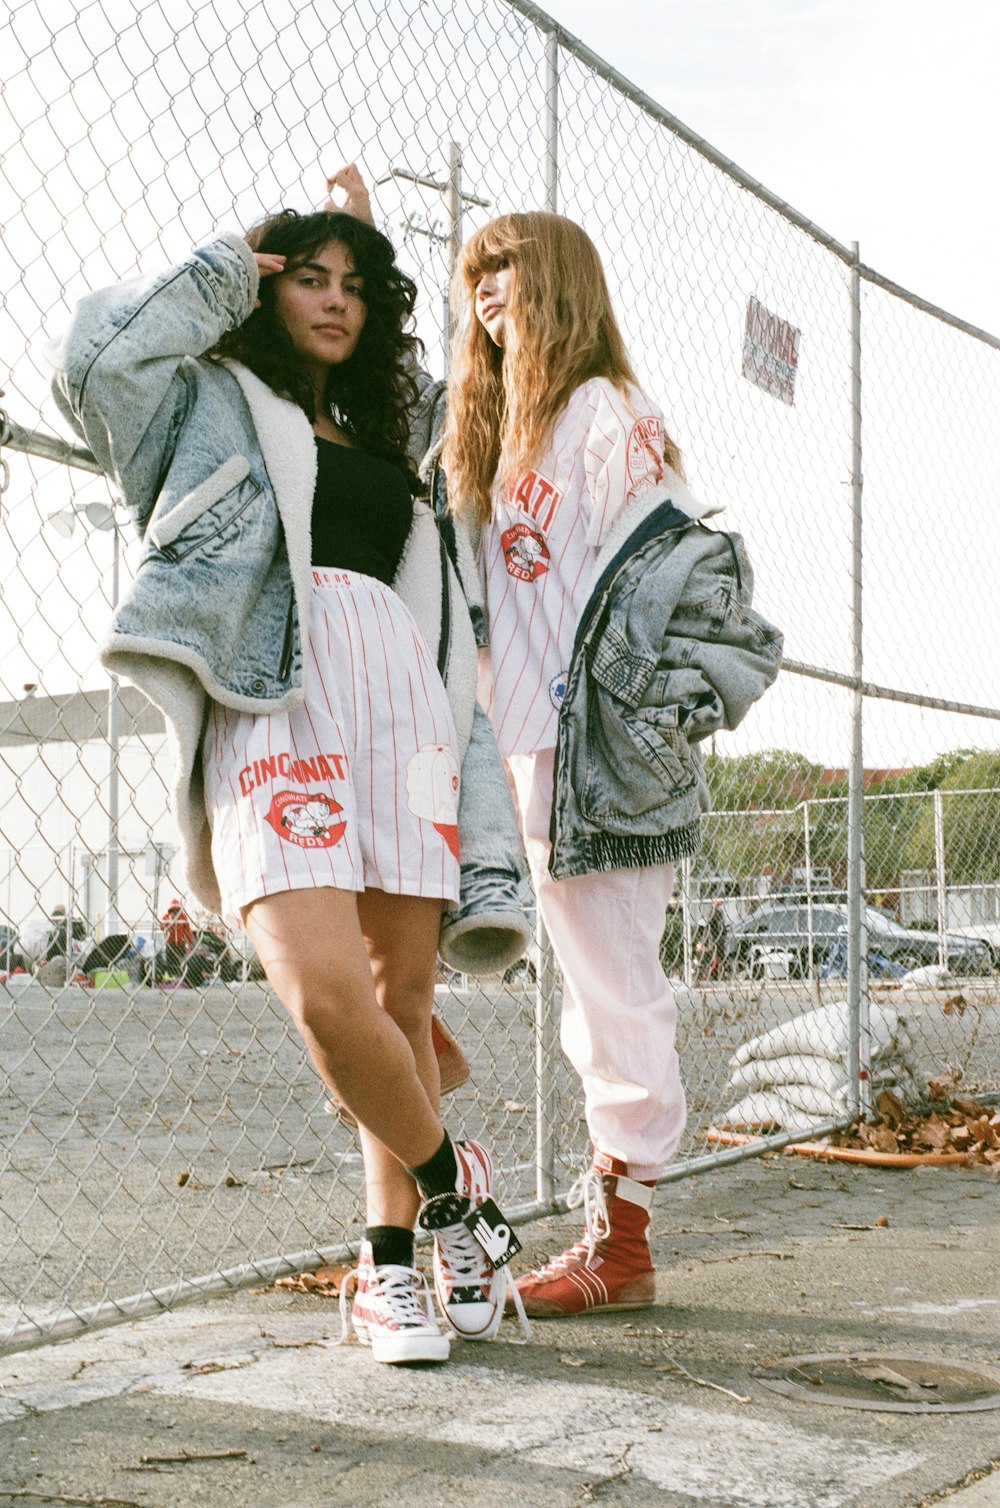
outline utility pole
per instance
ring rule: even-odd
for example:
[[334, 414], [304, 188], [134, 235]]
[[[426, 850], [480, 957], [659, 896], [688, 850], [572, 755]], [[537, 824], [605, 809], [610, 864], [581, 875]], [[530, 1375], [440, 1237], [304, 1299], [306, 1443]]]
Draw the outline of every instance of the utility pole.
[[447, 218], [446, 230], [442, 233], [435, 224], [424, 226], [418, 225], [410, 215], [406, 215], [405, 226], [410, 233], [426, 236], [432, 242], [447, 248], [447, 279], [443, 297], [442, 330], [445, 346], [445, 367], [447, 371], [452, 341], [455, 332], [449, 297], [449, 288], [463, 241], [463, 211], [467, 204], [489, 209], [491, 201], [465, 191], [462, 185], [462, 150], [457, 142], [447, 142], [447, 176], [443, 179], [414, 173], [404, 167], [393, 167], [384, 178], [377, 180], [376, 187], [392, 179], [404, 180], [445, 195]]

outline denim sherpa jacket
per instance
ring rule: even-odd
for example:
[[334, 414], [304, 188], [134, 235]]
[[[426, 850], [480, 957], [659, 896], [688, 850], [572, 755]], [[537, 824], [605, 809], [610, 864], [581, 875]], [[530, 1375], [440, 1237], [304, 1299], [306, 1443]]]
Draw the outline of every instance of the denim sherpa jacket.
[[[172, 800], [191, 890], [212, 911], [220, 906], [202, 783], [200, 741], [209, 699], [256, 715], [287, 709], [305, 698], [302, 626], [308, 622], [311, 557], [310, 527], [316, 467], [314, 435], [306, 415], [238, 363], [203, 360], [222, 335], [250, 316], [257, 293], [258, 273], [251, 250], [239, 235], [216, 238], [173, 269], [89, 295], [80, 302], [67, 333], [50, 347], [56, 403], [120, 491], [143, 542], [134, 583], [117, 610], [100, 655], [105, 668], [134, 682], [164, 712], [173, 756]], [[419, 502], [393, 587], [411, 610], [444, 676], [459, 735], [462, 775], [459, 815], [462, 899], [442, 920], [441, 957], [463, 972], [498, 973], [524, 952], [531, 937], [518, 894], [522, 860], [511, 799], [488, 721], [475, 702], [475, 645], [468, 610], [429, 507]]]
[[593, 871], [667, 863], [695, 853], [700, 845], [700, 814], [710, 806], [697, 743], [722, 727], [733, 729], [779, 673], [783, 635], [752, 609], [753, 574], [740, 536], [716, 531], [702, 521], [708, 510], [694, 499], [685, 484], [669, 470], [664, 483], [643, 493], [621, 513], [597, 557], [593, 587], [578, 628], [558, 723], [549, 869], [557, 880]]

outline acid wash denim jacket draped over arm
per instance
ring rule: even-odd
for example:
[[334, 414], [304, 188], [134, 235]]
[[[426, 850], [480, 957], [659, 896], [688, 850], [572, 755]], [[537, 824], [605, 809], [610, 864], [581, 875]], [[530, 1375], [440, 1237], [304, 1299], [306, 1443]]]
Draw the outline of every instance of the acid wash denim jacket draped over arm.
[[598, 556], [594, 583], [578, 629], [558, 722], [551, 838], [550, 871], [557, 880], [593, 871], [668, 863], [698, 852], [701, 814], [710, 808], [698, 743], [720, 728], [734, 729], [779, 673], [783, 636], [751, 608], [753, 575], [741, 537], [712, 530], [701, 521], [704, 513], [681, 480], [669, 472], [665, 483], [642, 493], [620, 516]]
[[[172, 802], [191, 890], [212, 911], [220, 906], [201, 776], [201, 739], [210, 700], [252, 715], [284, 710], [304, 701], [306, 662], [303, 641], [311, 582], [311, 514], [316, 471], [314, 435], [306, 415], [239, 364], [204, 359], [223, 334], [249, 317], [257, 295], [258, 273], [252, 252], [239, 235], [220, 237], [164, 273], [92, 294], [82, 300], [64, 337], [50, 347], [56, 401], [122, 495], [143, 543], [134, 582], [116, 611], [100, 656], [107, 670], [130, 679], [164, 712], [173, 756]], [[418, 500], [394, 587], [413, 614], [445, 679], [459, 735], [462, 778], [459, 813], [463, 895], [442, 922], [441, 955], [461, 971], [499, 972], [523, 953], [530, 938], [518, 893], [522, 868], [511, 798], [487, 721], [475, 705], [475, 644], [468, 610], [430, 509]]]

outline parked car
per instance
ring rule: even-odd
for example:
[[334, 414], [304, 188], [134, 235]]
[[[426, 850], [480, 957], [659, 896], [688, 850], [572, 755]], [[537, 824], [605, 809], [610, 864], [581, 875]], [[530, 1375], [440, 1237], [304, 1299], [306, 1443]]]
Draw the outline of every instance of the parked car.
[[[809, 908], [803, 904], [788, 904], [779, 900], [762, 903], [745, 921], [730, 928], [725, 941], [725, 954], [739, 966], [749, 969], [756, 956], [754, 949], [789, 952], [791, 975], [801, 977], [809, 972], [810, 948]], [[903, 927], [875, 907], [865, 907], [869, 951], [877, 952], [906, 969], [938, 963], [938, 933]], [[845, 943], [848, 933], [848, 907], [824, 903], [813, 904], [811, 920], [811, 949], [813, 962], [818, 967], [832, 946]], [[981, 940], [949, 933], [947, 939], [948, 968], [956, 974], [983, 974], [991, 972], [991, 952]]]
[[992, 969], [996, 972], [1000, 965], [1000, 923], [990, 922], [974, 925], [951, 927], [949, 935], [978, 940], [986, 946], [990, 953]]

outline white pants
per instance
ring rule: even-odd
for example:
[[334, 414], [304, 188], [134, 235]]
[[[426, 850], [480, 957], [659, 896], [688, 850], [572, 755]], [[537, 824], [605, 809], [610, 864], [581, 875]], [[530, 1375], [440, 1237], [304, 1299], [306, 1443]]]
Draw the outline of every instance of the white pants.
[[563, 976], [562, 1048], [582, 1079], [588, 1127], [596, 1149], [626, 1162], [631, 1178], [657, 1179], [674, 1155], [687, 1118], [675, 1043], [677, 1012], [673, 992], [660, 964], [659, 949], [674, 878], [672, 865], [608, 871], [557, 881], [549, 875], [549, 824], [552, 804], [554, 749], [508, 756], [507, 762], [538, 907]]

